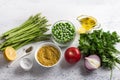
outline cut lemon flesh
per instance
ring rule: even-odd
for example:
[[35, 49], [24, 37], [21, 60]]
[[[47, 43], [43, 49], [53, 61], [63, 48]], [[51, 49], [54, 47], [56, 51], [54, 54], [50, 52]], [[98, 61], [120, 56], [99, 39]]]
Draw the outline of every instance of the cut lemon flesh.
[[17, 55], [15, 49], [9, 46], [10, 47], [6, 47], [5, 50], [4, 54], [6, 59], [10, 61], [12, 61], [16, 59]]

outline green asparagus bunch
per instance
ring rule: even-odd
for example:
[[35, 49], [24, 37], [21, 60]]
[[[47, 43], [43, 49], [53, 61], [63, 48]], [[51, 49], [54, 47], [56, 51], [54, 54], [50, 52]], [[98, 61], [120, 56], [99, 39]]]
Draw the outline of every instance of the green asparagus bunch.
[[0, 36], [0, 40], [4, 40], [2, 41], [4, 42], [0, 43], [0, 50], [3, 51], [7, 46], [11, 46], [17, 50], [18, 49], [25, 45], [30, 44], [28, 43], [36, 42], [44, 40], [46, 40], [50, 39], [51, 34], [45, 34], [45, 32], [46, 32], [50, 29], [46, 28], [51, 25], [47, 23], [48, 21], [46, 18], [41, 16], [41, 14], [36, 14], [38, 15], [32, 16], [21, 25], [8, 31], [4, 33]]

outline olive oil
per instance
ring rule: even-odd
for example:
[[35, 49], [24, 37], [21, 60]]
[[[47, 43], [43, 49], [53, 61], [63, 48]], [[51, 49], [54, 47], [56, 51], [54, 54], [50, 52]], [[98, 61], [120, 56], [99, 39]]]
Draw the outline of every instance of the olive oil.
[[86, 32], [91, 30], [91, 29], [97, 25], [97, 21], [94, 17], [88, 16], [82, 17], [80, 16], [77, 18], [81, 25], [81, 28], [79, 29], [79, 33], [86, 33]]

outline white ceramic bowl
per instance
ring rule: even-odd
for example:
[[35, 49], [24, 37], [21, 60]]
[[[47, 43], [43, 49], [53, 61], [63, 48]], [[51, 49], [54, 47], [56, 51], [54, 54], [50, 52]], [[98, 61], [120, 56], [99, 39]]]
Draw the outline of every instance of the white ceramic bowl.
[[[50, 42], [45, 42], [41, 44], [40, 45], [36, 50], [35, 53], [35, 59], [38, 64], [43, 67], [48, 67], [46, 68], [52, 67], [56, 65], [60, 62], [62, 55], [61, 55], [62, 53], [61, 49], [56, 45], [54, 43]], [[39, 49], [44, 46], [48, 46], [47, 45], [53, 46], [54, 47], [59, 51], [60, 57], [58, 61], [56, 61], [58, 62], [50, 66], [46, 66], [42, 64], [38, 61], [37, 56]]]
[[23, 58], [20, 62], [20, 64], [21, 68], [25, 70], [25, 71], [29, 71], [32, 67], [33, 65], [33, 61], [31, 59], [27, 58]]

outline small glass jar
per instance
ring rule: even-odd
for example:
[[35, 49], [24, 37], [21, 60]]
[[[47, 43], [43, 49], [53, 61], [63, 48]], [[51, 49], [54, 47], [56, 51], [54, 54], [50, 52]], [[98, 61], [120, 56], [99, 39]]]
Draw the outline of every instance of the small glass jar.
[[82, 16], [78, 16], [77, 19], [80, 23], [81, 25], [82, 26], [78, 29], [78, 33], [83, 34], [83, 33], [87, 33], [93, 30], [101, 28], [100, 27], [100, 25], [97, 21], [97, 19], [91, 16], [85, 15], [80, 15]]

